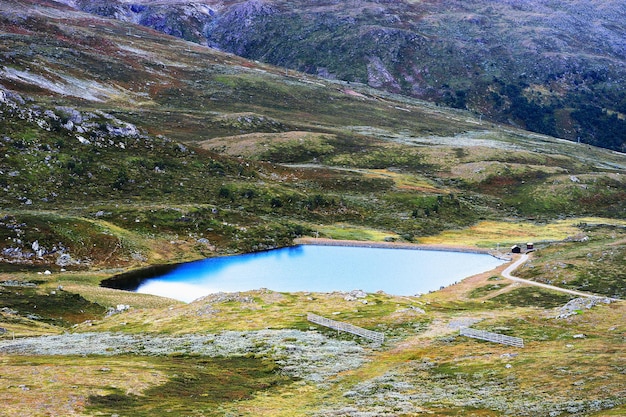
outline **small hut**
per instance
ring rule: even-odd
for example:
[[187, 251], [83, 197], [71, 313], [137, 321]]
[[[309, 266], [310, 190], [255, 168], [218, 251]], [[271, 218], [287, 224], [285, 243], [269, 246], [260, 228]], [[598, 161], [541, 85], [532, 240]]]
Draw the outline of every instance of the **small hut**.
[[521, 253], [521, 247], [519, 245], [515, 245], [511, 247], [511, 253], [517, 254]]
[[529, 243], [526, 244], [526, 247], [527, 251], [531, 251], [534, 250], [534, 244], [529, 242]]

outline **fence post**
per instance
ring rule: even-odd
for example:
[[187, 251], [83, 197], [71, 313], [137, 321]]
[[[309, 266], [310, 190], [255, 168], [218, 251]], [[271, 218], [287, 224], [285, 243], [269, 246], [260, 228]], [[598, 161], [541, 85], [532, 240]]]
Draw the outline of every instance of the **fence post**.
[[336, 321], [316, 315], [312, 313], [307, 313], [307, 320], [316, 324], [331, 328], [335, 330], [347, 332], [358, 336], [372, 340], [381, 344], [384, 343], [384, 333], [369, 330], [347, 323]]
[[524, 347], [524, 343], [522, 338], [504, 335], [481, 330], [474, 329], [467, 327], [461, 327], [459, 330], [460, 335], [469, 337], [493, 342], [503, 344], [509, 345], [522, 348]]

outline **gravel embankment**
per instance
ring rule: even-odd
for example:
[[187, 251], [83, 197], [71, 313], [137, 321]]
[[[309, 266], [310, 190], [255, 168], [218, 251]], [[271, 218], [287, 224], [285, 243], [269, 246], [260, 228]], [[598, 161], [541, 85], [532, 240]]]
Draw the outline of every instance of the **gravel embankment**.
[[406, 249], [436, 251], [490, 254], [490, 250], [485, 248], [480, 248], [471, 246], [453, 245], [431, 245], [400, 242], [361, 241], [353, 240], [344, 240], [321, 238], [299, 238], [294, 240], [294, 243], [299, 244], [327, 246], [362, 247]]

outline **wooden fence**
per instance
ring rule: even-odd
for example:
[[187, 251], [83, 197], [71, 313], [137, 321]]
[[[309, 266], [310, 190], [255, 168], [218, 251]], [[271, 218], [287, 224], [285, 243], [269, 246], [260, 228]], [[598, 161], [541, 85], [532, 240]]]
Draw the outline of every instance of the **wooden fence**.
[[524, 343], [522, 338], [521, 338], [494, 333], [486, 331], [473, 329], [468, 327], [461, 327], [460, 330], [460, 335], [469, 337], [493, 342], [517, 347], [524, 348]]
[[384, 341], [384, 333], [369, 330], [350, 324], [329, 319], [312, 313], [307, 313], [307, 321], [333, 329], [350, 333], [382, 344]]

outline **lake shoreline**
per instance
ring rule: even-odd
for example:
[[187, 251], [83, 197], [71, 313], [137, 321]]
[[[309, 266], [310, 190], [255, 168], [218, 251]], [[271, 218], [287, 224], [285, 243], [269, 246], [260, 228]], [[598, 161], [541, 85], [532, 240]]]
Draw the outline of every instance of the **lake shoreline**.
[[260, 288], [267, 288], [273, 291], [286, 293], [306, 291], [318, 293], [345, 292], [357, 289], [370, 293], [381, 291], [392, 295], [409, 296], [431, 292], [453, 284], [478, 273], [491, 270], [500, 265], [503, 261], [471, 248], [456, 247], [456, 251], [441, 247], [429, 247], [412, 245], [358, 242], [316, 239], [313, 244], [306, 244], [307, 240], [301, 240], [294, 246], [276, 250], [225, 257], [210, 258], [185, 264], [161, 276], [145, 277], [133, 291], [172, 298], [188, 303], [201, 296], [219, 292], [229, 293], [249, 291]]
[[[404, 242], [365, 241], [333, 239], [327, 238], [302, 237], [293, 240], [294, 246], [304, 245], [319, 246], [352, 247], [415, 250], [484, 254], [506, 261], [510, 261], [510, 258], [506, 258], [490, 249], [459, 245], [429, 245]], [[123, 272], [112, 276], [101, 281], [99, 285], [103, 287], [130, 291], [134, 291], [142, 281], [156, 277], [166, 273], [188, 263], [211, 259], [211, 257], [184, 262], [169, 264], [158, 264]], [[275, 250], [279, 248], [247, 253], [251, 254]], [[239, 255], [245, 255], [245, 253]]]
[[300, 245], [338, 246], [351, 247], [388, 248], [395, 249], [425, 250], [432, 251], [460, 252], [465, 253], [487, 254], [492, 255], [493, 250], [489, 249], [459, 245], [431, 245], [402, 242], [361, 241], [355, 240], [341, 240], [325, 238], [304, 237], [295, 239], [293, 244]]

